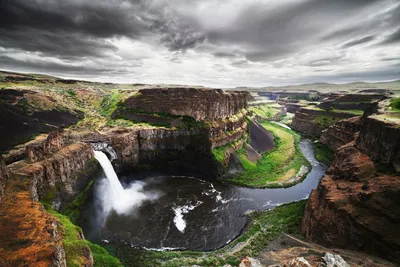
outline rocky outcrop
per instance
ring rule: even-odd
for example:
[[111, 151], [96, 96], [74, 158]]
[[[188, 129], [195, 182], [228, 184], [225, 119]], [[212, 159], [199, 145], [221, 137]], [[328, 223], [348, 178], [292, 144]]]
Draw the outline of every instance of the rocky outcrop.
[[320, 138], [320, 142], [329, 146], [333, 151], [344, 145], [356, 139], [356, 135], [360, 130], [361, 124], [360, 117], [355, 117], [349, 119], [343, 120], [338, 122], [326, 129], [322, 131]]
[[232, 91], [228, 92], [218, 89], [179, 88], [166, 88], [160, 89], [143, 89], [137, 94], [127, 99], [123, 105], [126, 109], [139, 110], [151, 113], [168, 113], [174, 115], [180, 115], [193, 117], [197, 120], [212, 120], [224, 118], [240, 113], [243, 109], [247, 108], [248, 93]]
[[304, 108], [300, 108], [296, 113], [292, 121], [292, 125], [291, 125], [293, 129], [311, 136], [320, 137], [323, 130], [339, 120], [353, 117], [354, 115], [346, 113], [331, 112], [329, 111], [314, 109]]
[[388, 175], [376, 174], [374, 164], [370, 157], [359, 150], [353, 142], [340, 148], [337, 153], [334, 161], [320, 182], [317, 189], [313, 190], [307, 203], [302, 223], [302, 230], [306, 237], [322, 245], [365, 251], [396, 262], [400, 263], [400, 233], [398, 229], [400, 222], [400, 177]]
[[44, 201], [51, 205], [54, 209], [58, 210], [73, 199], [79, 192], [83, 190], [94, 177], [98, 169], [97, 161], [93, 157], [92, 147], [88, 144], [84, 143], [75, 143], [61, 149], [50, 157], [35, 163], [29, 164], [14, 172], [14, 174], [26, 180], [29, 185], [29, 189], [33, 201]]
[[285, 106], [287, 110], [287, 112], [292, 113], [296, 113], [302, 106], [301, 104], [291, 103], [286, 103]]
[[0, 156], [0, 202], [1, 204], [1, 200], [4, 194], [5, 186], [6, 182], [9, 178], [10, 177], [10, 173], [9, 172], [1, 155]]
[[356, 142], [359, 149], [370, 156], [374, 161], [394, 168], [398, 172], [400, 172], [400, 126], [380, 119], [371, 117], [365, 118], [361, 126], [359, 137]]

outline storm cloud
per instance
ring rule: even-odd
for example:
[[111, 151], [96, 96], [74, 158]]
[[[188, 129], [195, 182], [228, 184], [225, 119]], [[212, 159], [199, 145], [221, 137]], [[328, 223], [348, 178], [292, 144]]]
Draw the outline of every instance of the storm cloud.
[[101, 81], [129, 82], [199, 84], [218, 87], [278, 85], [319, 81], [334, 82], [363, 80], [368, 81], [398, 79], [397, 60], [400, 50], [400, 3], [395, 0], [292, 0], [285, 1], [235, 0], [220, 1], [208, 0], [126, 0], [122, 1], [114, 0], [82, 1], [76, 0], [0, 0], [0, 69], [16, 71], [38, 72], [55, 75]]

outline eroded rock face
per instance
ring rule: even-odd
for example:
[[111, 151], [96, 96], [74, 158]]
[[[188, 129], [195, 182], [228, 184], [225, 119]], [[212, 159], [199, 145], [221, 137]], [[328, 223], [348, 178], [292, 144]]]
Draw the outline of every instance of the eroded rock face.
[[125, 107], [131, 109], [142, 110], [148, 112], [164, 112], [175, 115], [184, 115], [192, 117], [198, 120], [213, 120], [223, 118], [237, 114], [243, 109], [247, 108], [248, 92], [225, 92], [219, 89], [176, 88], [165, 88], [163, 89], [144, 89], [140, 90], [138, 95], [128, 98], [125, 103]]
[[339, 149], [333, 163], [319, 184], [317, 189], [313, 190], [307, 203], [302, 223], [302, 230], [306, 237], [322, 245], [331, 246], [364, 251], [400, 263], [400, 232], [398, 231], [400, 223], [400, 177], [378, 174], [374, 173], [374, 162], [351, 143]]
[[27, 165], [21, 169], [15, 172], [15, 174], [26, 179], [29, 183], [29, 188], [33, 201], [38, 201], [40, 200], [49, 202], [55, 210], [60, 208], [65, 204], [72, 200], [74, 196], [84, 189], [89, 182], [95, 177], [95, 173], [99, 170], [97, 163], [93, 157], [92, 147], [88, 144], [84, 143], [76, 143], [65, 147], [48, 158], [42, 161]]
[[4, 194], [5, 187], [6, 181], [10, 178], [10, 174], [1, 155], [0, 156], [0, 203], [2, 198], [2, 197]]
[[354, 116], [354, 115], [343, 113], [337, 113], [326, 111], [320, 110], [316, 110], [301, 108], [295, 113], [292, 123], [292, 127], [293, 129], [314, 137], [320, 137], [323, 130], [328, 127], [324, 125], [324, 116], [330, 117], [336, 120], [346, 119]]
[[388, 166], [394, 167], [397, 172], [400, 172], [400, 127], [397, 125], [377, 119], [372, 117], [369, 117], [364, 119], [360, 129], [360, 133], [359, 137], [356, 142], [357, 146], [360, 150], [369, 155], [376, 162], [384, 164]]
[[320, 142], [329, 146], [333, 151], [344, 145], [356, 139], [356, 135], [360, 130], [361, 126], [360, 117], [355, 117], [349, 119], [340, 121], [337, 123], [322, 131], [320, 138]]

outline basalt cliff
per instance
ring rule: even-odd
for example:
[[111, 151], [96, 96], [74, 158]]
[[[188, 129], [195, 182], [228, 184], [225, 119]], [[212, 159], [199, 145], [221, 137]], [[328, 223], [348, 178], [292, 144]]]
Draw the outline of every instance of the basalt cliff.
[[321, 137], [322, 141], [337, 149], [334, 160], [325, 175], [321, 180], [317, 189], [313, 190], [307, 203], [302, 223], [302, 230], [306, 237], [322, 245], [364, 251], [395, 262], [400, 263], [400, 234], [399, 230], [400, 222], [400, 194], [399, 157], [400, 129], [398, 125], [383, 120], [377, 119], [372, 116], [347, 120], [330, 127]]
[[[49, 209], [61, 212], [68, 209], [78, 195], [90, 187], [93, 180], [100, 175], [100, 168], [93, 156], [93, 148], [104, 151], [109, 157], [117, 171], [131, 171], [139, 169], [159, 169], [172, 172], [177, 170], [215, 175], [222, 170], [212, 155], [211, 149], [245, 139], [247, 135], [246, 109], [248, 95], [244, 93], [226, 93], [221, 90], [175, 89], [140, 90], [136, 95], [118, 104], [119, 110], [139, 110], [152, 118], [163, 119], [173, 114], [172, 119], [182, 121], [176, 125], [161, 126], [141, 125], [130, 127], [117, 127], [88, 131], [56, 129], [46, 136], [41, 137], [8, 151], [0, 161], [0, 203], [2, 212], [0, 216], [1, 230], [0, 260], [15, 266], [66, 266], [68, 262], [73, 261], [68, 245], [63, 243], [66, 233], [59, 220], [46, 210], [43, 205]], [[88, 245], [82, 243], [76, 256], [81, 266], [93, 266], [93, 258]], [[29, 218], [30, 224], [26, 224], [24, 219], [19, 217], [19, 208], [24, 210], [25, 218]], [[77, 228], [78, 240], [84, 240], [82, 232]], [[227, 159], [234, 149], [226, 152]], [[159, 116], [166, 112], [168, 116]], [[35, 235], [35, 229], [40, 229]], [[156, 101], [149, 103], [149, 99]]]

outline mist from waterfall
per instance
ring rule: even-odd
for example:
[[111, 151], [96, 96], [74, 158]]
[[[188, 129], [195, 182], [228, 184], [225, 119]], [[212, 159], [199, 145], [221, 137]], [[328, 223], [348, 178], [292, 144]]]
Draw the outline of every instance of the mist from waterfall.
[[144, 192], [143, 188], [145, 184], [144, 182], [137, 181], [130, 183], [125, 189], [121, 184], [115, 171], [110, 161], [104, 153], [100, 151], [94, 151], [94, 156], [100, 164], [104, 172], [106, 179], [100, 180], [99, 185], [96, 189], [95, 196], [101, 209], [101, 215], [99, 219], [103, 221], [111, 210], [115, 210], [119, 214], [129, 214], [133, 212], [133, 209], [138, 207], [145, 201], [158, 199], [159, 194], [152, 192]]

